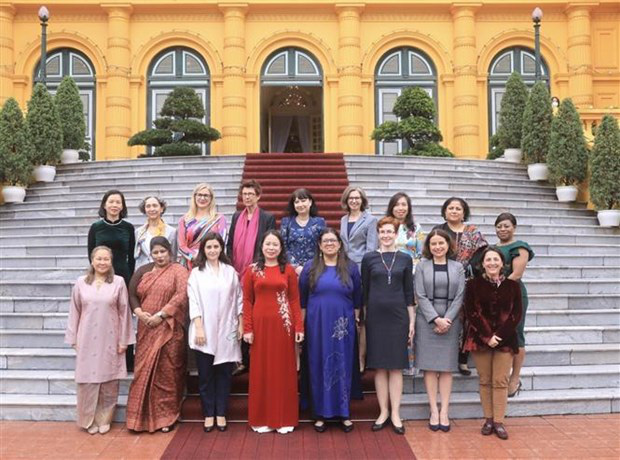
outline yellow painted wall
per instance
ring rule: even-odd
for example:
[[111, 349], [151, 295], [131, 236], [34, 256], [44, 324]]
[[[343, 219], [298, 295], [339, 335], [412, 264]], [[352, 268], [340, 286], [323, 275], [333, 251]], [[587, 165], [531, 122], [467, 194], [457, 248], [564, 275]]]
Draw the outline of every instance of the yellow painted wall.
[[[171, 46], [189, 46], [205, 58], [211, 74], [211, 125], [223, 132], [223, 138], [211, 145], [212, 154], [235, 154], [260, 151], [259, 125], [260, 69], [270, 52], [293, 45], [311, 52], [321, 64], [324, 76], [324, 151], [374, 154], [375, 146], [369, 137], [375, 122], [374, 70], [383, 53], [400, 45], [421, 49], [432, 59], [437, 70], [438, 118], [446, 146], [462, 157], [485, 157], [488, 147], [488, 114], [487, 73], [491, 60], [503, 49], [514, 46], [533, 48], [531, 10], [539, 5], [544, 12], [541, 34], [542, 53], [551, 73], [551, 93], [561, 98], [572, 97], [579, 108], [600, 110], [620, 107], [620, 4], [617, 0], [575, 1], [542, 0], [532, 3], [499, 0], [468, 2], [398, 0], [357, 2], [266, 0], [240, 2], [203, 0], [179, 0], [91, 1], [55, 0], [49, 2], [48, 52], [65, 47], [75, 48], [89, 57], [95, 68], [97, 84], [96, 137], [97, 159], [132, 158], [144, 149], [126, 147], [127, 137], [146, 126], [146, 71], [153, 56]], [[41, 0], [0, 1], [0, 102], [13, 95], [24, 108], [32, 88], [32, 75], [40, 54], [40, 27], [36, 16]]]

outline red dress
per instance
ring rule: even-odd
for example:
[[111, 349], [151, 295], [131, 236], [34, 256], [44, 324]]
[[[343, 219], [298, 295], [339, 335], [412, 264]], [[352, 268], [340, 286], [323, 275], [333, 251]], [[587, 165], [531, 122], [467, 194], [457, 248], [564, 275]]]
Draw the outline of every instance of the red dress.
[[299, 415], [297, 375], [295, 348], [295, 332], [303, 332], [303, 324], [300, 306], [297, 275], [291, 266], [287, 265], [283, 274], [278, 266], [268, 267], [258, 271], [255, 265], [251, 265], [244, 275], [243, 280], [244, 303], [243, 308], [244, 333], [254, 332], [254, 339], [250, 349], [251, 361], [249, 380], [249, 426], [267, 426], [273, 428], [289, 426], [297, 426]]

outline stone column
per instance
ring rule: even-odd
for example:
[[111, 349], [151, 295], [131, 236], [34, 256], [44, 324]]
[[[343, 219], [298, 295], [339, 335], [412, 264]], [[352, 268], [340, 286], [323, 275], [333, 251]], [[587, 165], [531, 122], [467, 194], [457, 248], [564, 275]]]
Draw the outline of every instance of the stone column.
[[568, 18], [568, 44], [569, 84], [569, 93], [575, 105], [579, 108], [588, 108], [593, 106], [593, 89], [591, 35], [591, 22], [590, 11], [592, 4], [584, 3], [572, 3], [567, 6], [566, 10], [566, 14]]
[[13, 26], [13, 22], [15, 14], [15, 7], [11, 4], [4, 3], [0, 5], [0, 107], [9, 97], [13, 96], [14, 54]]
[[105, 142], [104, 159], [125, 159], [131, 157], [130, 149], [127, 145], [127, 141], [131, 135], [130, 67], [131, 63], [130, 33], [130, 18], [133, 8], [128, 4], [102, 4], [102, 8], [108, 12], [108, 34], [106, 55], [108, 67], [107, 87], [105, 93], [106, 122], [105, 127]]
[[222, 114], [222, 128], [223, 154], [247, 154], [247, 147], [246, 107], [245, 84], [245, 18], [248, 8], [247, 4], [227, 4], [219, 4], [224, 18], [223, 81]]
[[339, 22], [339, 38], [338, 71], [339, 80], [338, 89], [338, 149], [343, 152], [350, 153], [362, 153], [364, 144], [363, 128], [362, 84], [360, 34], [360, 17], [364, 4], [336, 4]]
[[475, 12], [482, 5], [477, 3], [454, 3], [451, 9], [453, 24], [454, 93], [452, 105], [454, 121], [453, 148], [456, 156], [473, 157], [480, 157], [479, 106], [477, 83], [477, 70], [476, 33]]

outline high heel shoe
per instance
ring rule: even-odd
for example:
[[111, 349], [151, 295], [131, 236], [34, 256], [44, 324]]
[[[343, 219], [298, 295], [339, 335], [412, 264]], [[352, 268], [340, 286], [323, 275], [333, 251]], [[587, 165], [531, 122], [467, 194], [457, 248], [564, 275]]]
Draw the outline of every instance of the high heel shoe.
[[522, 382], [523, 381], [519, 380], [519, 383], [515, 391], [511, 393], [507, 394], [508, 398], [511, 398], [519, 394], [520, 391], [522, 387]]
[[440, 424], [432, 424], [429, 422], [428, 426], [431, 431], [435, 432], [439, 430], [440, 428]]
[[217, 417], [216, 420], [216, 424], [218, 431], [223, 432], [227, 430], [227, 422], [226, 419], [222, 425], [220, 425], [217, 421]]
[[[352, 420], [342, 420], [341, 425], [341, 429], [346, 433], [352, 432], [354, 428], [354, 424], [350, 421]], [[348, 425], [343, 422], [347, 422], [346, 421], [350, 422]]]
[[446, 425], [439, 424], [437, 428], [443, 432], [447, 432], [446, 433], [450, 431], [451, 426], [450, 424]]
[[203, 424], [203, 431], [206, 433], [212, 432], [215, 427], [215, 420], [213, 420], [213, 424], [209, 425]]
[[[315, 431], [319, 433], [322, 433], [326, 431], [327, 427], [326, 423], [322, 420], [317, 420], [313, 425]], [[319, 425], [316, 423], [319, 423], [321, 422], [323, 423]]]
[[459, 364], [458, 369], [459, 373], [465, 376], [470, 376], [471, 374], [472, 373], [467, 364]]

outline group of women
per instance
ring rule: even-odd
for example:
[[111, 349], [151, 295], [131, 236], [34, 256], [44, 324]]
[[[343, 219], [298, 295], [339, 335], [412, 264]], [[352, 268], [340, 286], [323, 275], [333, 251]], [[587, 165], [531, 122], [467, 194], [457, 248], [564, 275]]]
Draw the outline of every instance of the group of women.
[[[490, 247], [479, 230], [467, 222], [471, 213], [464, 199], [452, 197], [440, 209], [445, 222], [424, 235], [415, 220], [410, 196], [400, 191], [390, 199], [385, 216], [379, 220], [370, 213], [367, 196], [360, 187], [347, 187], [341, 198], [344, 214], [339, 231], [327, 227], [309, 190], [299, 188], [291, 196], [278, 232], [273, 216], [258, 207], [262, 188], [256, 181], [244, 181], [239, 191], [245, 209], [234, 214], [228, 234], [225, 218], [216, 212], [214, 190], [206, 183], [195, 186], [188, 211], [174, 228], [162, 220], [167, 204], [157, 196], [146, 197], [139, 206], [147, 222], [136, 230], [125, 220], [127, 209], [122, 192], [110, 189], [103, 197], [99, 212], [101, 219], [92, 225], [88, 237], [90, 268], [73, 289], [66, 341], [77, 350], [78, 424], [92, 434], [108, 432], [118, 393], [118, 383], [133, 363], [128, 349], [135, 341], [130, 311], [138, 320], [134, 375], [127, 403], [127, 428], [136, 431], [171, 431], [180, 414], [185, 382], [187, 342], [196, 355], [205, 432], [227, 429], [227, 403], [236, 362], [249, 367], [249, 423], [254, 431], [289, 433], [298, 423], [300, 406], [312, 410], [316, 432], [327, 430], [326, 420], [336, 420], [343, 431], [352, 431], [350, 400], [361, 397], [361, 370], [372, 368], [380, 412], [371, 429], [378, 432], [389, 423], [398, 435], [406, 432], [399, 414], [404, 375], [422, 370], [430, 407], [429, 428], [434, 431], [450, 431], [449, 406], [453, 371], [468, 374], [467, 354], [471, 352], [480, 380], [480, 397], [486, 421], [481, 433], [509, 437], [503, 424], [507, 397], [516, 395], [521, 387], [519, 374], [524, 357], [524, 325], [527, 296], [521, 277], [533, 253], [526, 243], [515, 240], [516, 220], [511, 213], [501, 213], [495, 224], [499, 244]], [[241, 341], [249, 348], [253, 364], [243, 355]]]

